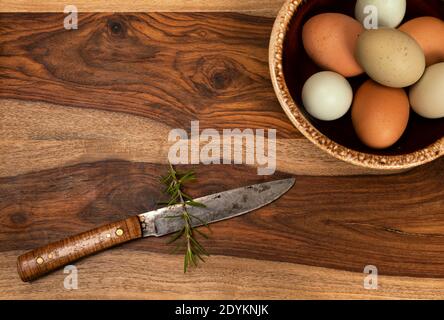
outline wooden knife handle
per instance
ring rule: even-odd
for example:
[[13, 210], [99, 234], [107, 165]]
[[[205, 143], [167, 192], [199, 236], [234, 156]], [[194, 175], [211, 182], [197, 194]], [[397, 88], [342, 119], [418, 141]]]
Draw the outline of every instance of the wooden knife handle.
[[28, 252], [18, 257], [17, 265], [18, 273], [23, 281], [30, 281], [81, 258], [95, 253], [111, 247], [134, 239], [141, 238], [142, 234], [141, 225], [137, 215], [130, 218], [120, 221], [102, 226], [86, 232], [76, 235], [67, 238]]

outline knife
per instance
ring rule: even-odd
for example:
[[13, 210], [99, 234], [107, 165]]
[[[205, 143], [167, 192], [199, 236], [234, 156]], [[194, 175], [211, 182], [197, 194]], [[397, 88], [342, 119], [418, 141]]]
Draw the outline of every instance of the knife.
[[[17, 264], [18, 273], [23, 281], [31, 281], [41, 276], [84, 257], [114, 246], [136, 239], [153, 236], [158, 237], [173, 233], [181, 229], [183, 225], [183, 219], [171, 219], [171, 217], [181, 215], [183, 209], [182, 205], [175, 205], [144, 213], [78, 234], [28, 252], [18, 257]], [[196, 199], [206, 207], [187, 207], [190, 214], [196, 218], [191, 220], [192, 225], [196, 227], [202, 225], [202, 221], [208, 224], [238, 216], [262, 207], [274, 201], [287, 192], [295, 182], [293, 178], [252, 185], [209, 195]]]

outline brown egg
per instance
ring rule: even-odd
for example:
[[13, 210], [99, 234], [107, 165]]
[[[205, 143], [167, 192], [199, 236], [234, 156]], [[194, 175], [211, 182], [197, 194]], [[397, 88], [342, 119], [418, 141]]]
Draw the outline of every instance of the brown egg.
[[426, 65], [429, 66], [440, 62], [444, 62], [444, 22], [438, 18], [430, 17], [420, 17], [411, 20], [402, 25], [402, 26], [398, 29], [408, 34], [417, 41], [423, 50], [426, 58]]
[[352, 120], [355, 131], [362, 142], [371, 148], [382, 149], [389, 147], [399, 140], [407, 126], [409, 115], [409, 101], [405, 89], [386, 87], [377, 83], [370, 79], [360, 87], [356, 93], [352, 108]]
[[303, 27], [302, 36], [304, 48], [311, 59], [323, 69], [336, 72], [346, 77], [356, 76], [364, 72], [354, 57], [355, 48], [358, 36], [364, 31], [363, 26], [356, 20], [346, 15], [337, 13], [323, 13], [315, 16], [308, 20]]

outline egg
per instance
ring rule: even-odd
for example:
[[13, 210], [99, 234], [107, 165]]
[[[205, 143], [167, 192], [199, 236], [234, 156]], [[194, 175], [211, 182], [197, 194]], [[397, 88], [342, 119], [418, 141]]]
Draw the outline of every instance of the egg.
[[419, 80], [425, 69], [425, 56], [419, 44], [411, 37], [407, 34], [399, 30], [387, 28], [372, 30], [366, 30], [359, 36], [356, 49], [356, 58], [368, 75], [375, 81], [386, 86], [398, 88], [410, 86]]
[[409, 96], [412, 109], [421, 116], [432, 119], [444, 117], [444, 62], [442, 62], [428, 67], [420, 81], [410, 88]]
[[357, 90], [353, 104], [351, 113], [353, 126], [360, 140], [366, 145], [372, 148], [379, 149], [383, 149], [392, 146], [401, 137], [407, 126], [409, 115], [409, 101], [404, 89], [383, 86], [369, 79]]
[[424, 51], [427, 66], [440, 62], [444, 62], [444, 21], [433, 17], [421, 17], [410, 20], [399, 27], [399, 30], [405, 32], [415, 39]]
[[405, 15], [406, 11], [406, 0], [358, 0], [355, 7], [355, 18], [365, 25], [365, 20], [368, 15], [369, 17], [369, 12], [366, 10], [367, 6], [372, 6], [377, 9], [375, 16], [377, 17], [377, 27], [387, 27], [394, 28], [398, 26], [402, 21]]
[[335, 120], [346, 114], [350, 107], [353, 99], [353, 91], [348, 81], [341, 75], [337, 73], [329, 71], [324, 71], [312, 75], [304, 84], [302, 92], [302, 98], [304, 106], [308, 113], [317, 119], [327, 121]]
[[323, 69], [336, 72], [346, 77], [356, 76], [364, 72], [357, 62], [354, 56], [357, 38], [360, 33], [364, 31], [363, 26], [356, 20], [346, 15], [337, 13], [323, 13], [315, 16], [309, 19], [303, 26], [302, 35], [303, 45], [307, 53], [312, 60]]

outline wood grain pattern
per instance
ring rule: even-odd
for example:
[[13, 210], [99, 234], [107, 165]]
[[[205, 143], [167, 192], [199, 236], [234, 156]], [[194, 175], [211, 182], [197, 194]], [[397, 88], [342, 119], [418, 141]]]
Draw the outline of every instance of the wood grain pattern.
[[[114, 159], [153, 163], [166, 163], [169, 149], [172, 144], [167, 138], [171, 128], [161, 122], [141, 117], [135, 117], [127, 114], [91, 109], [68, 107], [38, 102], [32, 102], [3, 99], [0, 105], [0, 151], [4, 163], [0, 168], [0, 176], [11, 176], [88, 162], [93, 162]], [[343, 175], [382, 174], [388, 173], [359, 167], [339, 161], [320, 150], [302, 136], [295, 138], [276, 140], [276, 170], [293, 174], [316, 175]], [[306, 158], [312, 159], [307, 163]]]
[[[370, 175], [377, 173], [345, 164], [324, 154], [302, 137], [286, 118], [274, 95], [268, 74], [267, 53], [268, 39], [273, 19], [228, 13], [81, 14], [79, 30], [73, 33], [62, 28], [63, 14], [0, 14], [0, 253], [0, 298], [10, 298], [253, 298], [444, 298], [444, 158], [404, 173], [389, 175]], [[203, 242], [213, 255], [206, 264], [189, 274], [182, 275], [182, 257], [166, 255], [171, 249], [166, 238], [148, 239], [133, 242], [76, 263], [80, 270], [80, 290], [63, 290], [63, 273], [59, 271], [30, 285], [21, 283], [15, 269], [15, 258], [23, 252], [89, 229], [154, 209], [162, 197], [158, 178], [166, 171], [167, 135], [172, 128], [189, 129], [190, 120], [200, 120], [201, 128], [276, 128], [278, 132], [277, 148], [278, 170], [272, 177], [259, 177], [256, 168], [244, 165], [194, 166], [200, 179], [187, 190], [197, 196], [297, 174], [295, 187], [277, 202], [244, 216], [215, 224], [210, 239]], [[363, 268], [369, 264], [378, 266], [381, 287], [374, 291], [362, 290]], [[189, 292], [190, 282], [198, 284], [195, 291]]]
[[[273, 91], [268, 69], [268, 43], [273, 19], [234, 14], [153, 13], [149, 14], [80, 14], [78, 30], [64, 30], [62, 14], [33, 14], [21, 15], [18, 20], [16, 14], [2, 14], [0, 19], [3, 26], [0, 39], [2, 75], [0, 79], [0, 98], [11, 98], [122, 112], [145, 117], [173, 128], [189, 128], [191, 120], [200, 120], [200, 128], [276, 128], [280, 138], [294, 138], [300, 136], [282, 111]], [[18, 24], [15, 32], [9, 32], [10, 28]]]
[[[401, 276], [428, 277], [444, 277], [444, 226], [443, 222], [444, 192], [443, 186], [444, 176], [443, 159], [401, 175], [375, 177], [298, 177], [295, 186], [277, 202], [250, 214], [218, 223], [214, 227], [211, 239], [204, 242], [213, 254], [246, 257], [259, 260], [280, 261], [360, 272], [366, 264], [376, 265], [382, 274]], [[104, 222], [110, 222], [153, 209], [162, 197], [158, 178], [166, 169], [166, 165], [161, 165], [120, 161], [108, 161], [73, 166], [8, 178], [0, 178], [0, 199], [3, 206], [0, 239], [0, 249], [4, 251], [33, 248], [94, 227]], [[221, 170], [214, 166], [198, 166], [200, 178], [188, 191], [196, 197], [232, 188], [272, 179], [283, 178], [286, 174], [279, 173], [272, 177], [258, 177], [255, 171], [241, 166], [230, 166]], [[127, 249], [144, 249], [152, 252], [167, 253], [171, 248], [166, 245], [166, 238], [141, 240], [127, 245]], [[46, 227], [42, 233], [42, 224]]]
[[6, 275], [0, 278], [0, 296], [4, 299], [52, 299], [56, 297], [60, 299], [225, 299], [392, 299], [441, 299], [444, 295], [444, 279], [398, 277], [379, 275], [377, 290], [368, 290], [363, 288], [364, 274], [281, 262], [265, 261], [212, 255], [204, 265], [183, 275], [180, 262], [181, 256], [140, 251], [127, 251], [123, 247], [98, 254], [92, 259], [81, 260], [76, 265], [78, 272], [78, 289], [66, 290], [63, 285], [66, 275], [62, 269], [30, 284], [21, 282], [15, 274], [14, 260], [21, 251], [9, 251], [1, 253], [5, 259], [0, 259], [0, 275]]
[[[153, 11], [160, 12], [194, 12], [239, 12], [251, 14], [258, 16], [267, 16], [274, 17], [285, 0], [210, 0], [191, 0], [186, 1], [180, 0], [133, 0], [129, 1], [124, 4], [119, 0], [78, 0], [74, 2], [80, 12], [149, 12]], [[0, 0], [0, 12], [62, 12], [66, 3], [56, 0], [39, 0], [38, 2], [30, 0]]]
[[137, 216], [133, 216], [123, 220], [107, 224], [97, 228], [77, 234], [32, 250], [19, 256], [17, 262], [17, 269], [21, 279], [24, 281], [32, 281], [50, 272], [74, 262], [82, 258], [123, 243], [142, 237], [141, 225]]

